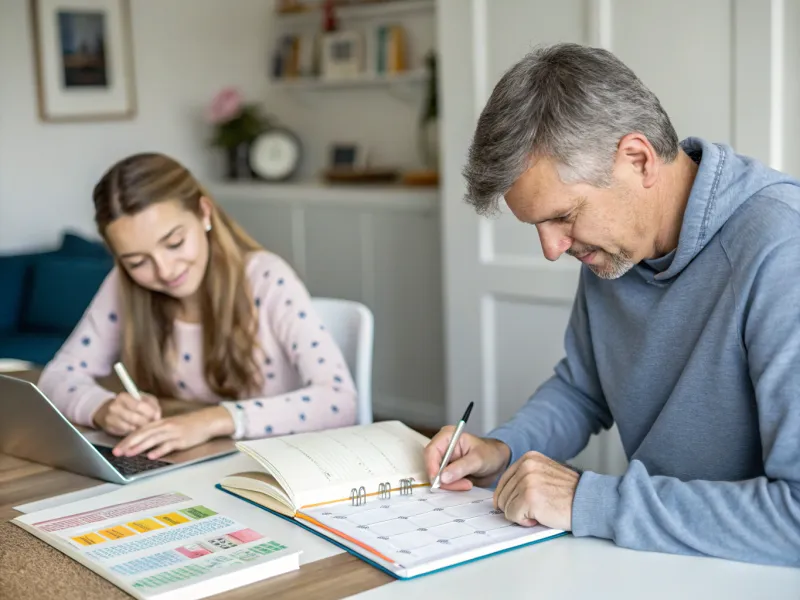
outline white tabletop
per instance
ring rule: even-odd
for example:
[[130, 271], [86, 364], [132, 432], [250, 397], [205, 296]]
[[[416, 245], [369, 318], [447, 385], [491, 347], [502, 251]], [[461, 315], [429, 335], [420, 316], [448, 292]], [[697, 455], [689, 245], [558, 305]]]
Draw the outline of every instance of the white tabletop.
[[531, 546], [521, 548], [408, 581], [396, 581], [352, 597], [359, 600], [420, 600], [453, 598], [562, 600], [584, 599], [643, 600], [689, 600], [800, 599], [800, 568], [770, 567], [716, 559], [680, 556], [623, 549], [606, 540], [566, 536]]

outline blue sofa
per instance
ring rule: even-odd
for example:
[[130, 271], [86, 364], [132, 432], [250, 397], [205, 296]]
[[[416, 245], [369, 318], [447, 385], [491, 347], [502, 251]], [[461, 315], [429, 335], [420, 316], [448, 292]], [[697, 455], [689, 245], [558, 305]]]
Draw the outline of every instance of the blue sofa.
[[103, 243], [87, 239], [76, 233], [68, 231], [63, 234], [60, 246], [51, 250], [12, 255], [0, 255], [0, 358], [10, 358], [28, 361], [40, 366], [46, 364], [55, 354], [77, 324], [103, 281], [113, 266], [113, 259]]

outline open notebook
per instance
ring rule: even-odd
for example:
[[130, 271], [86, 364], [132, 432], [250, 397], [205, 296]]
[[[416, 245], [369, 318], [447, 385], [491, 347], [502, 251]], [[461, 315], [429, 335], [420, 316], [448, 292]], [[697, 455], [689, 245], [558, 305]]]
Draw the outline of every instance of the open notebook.
[[507, 521], [501, 511], [494, 511], [491, 491], [475, 487], [467, 492], [431, 491], [423, 460], [423, 449], [429, 440], [401, 423], [392, 421], [237, 443], [239, 449], [253, 458], [263, 469], [235, 474], [223, 479], [217, 487], [286, 518], [327, 539], [397, 578], [407, 579], [520, 546], [559, 536], [566, 532], [540, 526], [525, 528]]

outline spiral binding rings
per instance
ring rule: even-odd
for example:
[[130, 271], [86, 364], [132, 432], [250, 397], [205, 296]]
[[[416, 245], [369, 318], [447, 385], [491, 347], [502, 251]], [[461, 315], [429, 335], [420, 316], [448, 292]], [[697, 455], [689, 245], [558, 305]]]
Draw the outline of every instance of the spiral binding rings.
[[389, 499], [391, 495], [391, 485], [389, 482], [379, 483], [379, 498], [384, 499]]
[[[367, 503], [367, 495], [364, 485], [359, 488], [352, 488], [350, 498], [352, 506], [359, 506]], [[405, 496], [413, 494], [413, 485], [414, 477], [409, 478], [400, 479], [400, 494]], [[392, 490], [390, 481], [378, 484], [378, 495], [380, 499], [390, 499]]]
[[366, 490], [362, 485], [357, 491], [356, 487], [351, 489], [351, 505], [356, 506], [361, 505], [366, 503]]
[[414, 478], [406, 478], [400, 480], [400, 495], [413, 495], [413, 482]]

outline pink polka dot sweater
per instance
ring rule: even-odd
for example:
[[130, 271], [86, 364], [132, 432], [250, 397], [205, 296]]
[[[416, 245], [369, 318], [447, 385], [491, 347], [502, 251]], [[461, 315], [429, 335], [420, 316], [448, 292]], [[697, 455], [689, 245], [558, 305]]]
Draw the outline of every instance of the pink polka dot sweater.
[[[352, 425], [356, 423], [356, 389], [341, 352], [313, 309], [307, 289], [289, 265], [278, 256], [267, 252], [256, 252], [249, 259], [247, 270], [259, 316], [259, 341], [267, 357], [263, 363], [264, 385], [259, 397], [237, 401], [232, 409], [243, 411], [241, 437], [254, 438]], [[118, 272], [116, 266], [108, 276], [73, 332], [42, 374], [38, 385], [69, 420], [90, 427], [95, 411], [115, 394], [96, 383], [95, 379], [110, 374], [121, 350], [121, 316], [119, 311]], [[202, 324], [175, 321], [174, 340], [178, 358], [174, 373], [179, 398], [212, 405], [231, 399], [219, 398], [208, 388], [203, 375]]]

